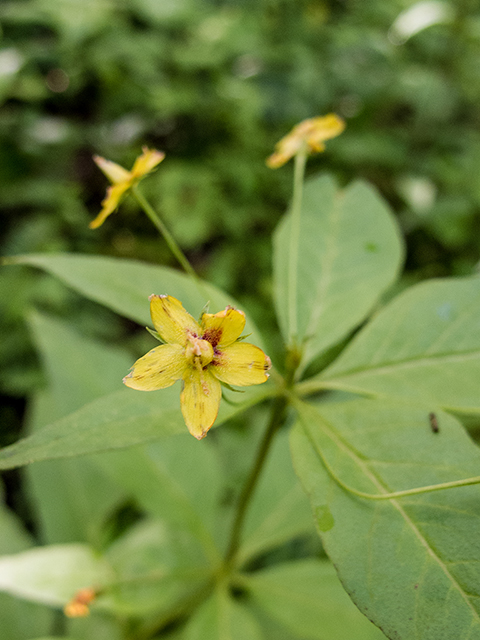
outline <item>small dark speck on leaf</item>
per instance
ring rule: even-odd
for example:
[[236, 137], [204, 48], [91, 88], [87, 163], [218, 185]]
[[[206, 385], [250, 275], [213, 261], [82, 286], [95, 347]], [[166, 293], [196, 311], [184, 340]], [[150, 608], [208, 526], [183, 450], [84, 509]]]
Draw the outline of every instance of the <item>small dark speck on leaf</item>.
[[429, 412], [429, 420], [431, 429], [433, 433], [438, 433], [440, 429], [439, 428], [438, 420], [435, 413], [431, 412], [430, 414]]
[[417, 589], [418, 588], [418, 584], [415, 584], [414, 587], [414, 589]]

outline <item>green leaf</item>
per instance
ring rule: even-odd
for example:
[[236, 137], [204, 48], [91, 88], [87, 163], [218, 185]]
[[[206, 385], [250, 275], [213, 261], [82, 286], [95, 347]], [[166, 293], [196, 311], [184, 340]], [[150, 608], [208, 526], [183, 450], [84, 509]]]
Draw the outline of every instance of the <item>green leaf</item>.
[[106, 557], [116, 573], [118, 582], [99, 598], [99, 607], [110, 609], [121, 615], [146, 615], [154, 613], [158, 615], [175, 609], [176, 605], [191, 597], [194, 593], [205, 590], [207, 582], [211, 575], [211, 569], [197, 539], [183, 529], [179, 529], [159, 520], [145, 520], [131, 528], [107, 550]]
[[311, 559], [307, 559], [277, 565], [242, 577], [242, 583], [255, 604], [265, 611], [269, 616], [302, 638], [316, 640], [336, 640], [340, 638], [355, 638], [355, 640], [379, 640], [385, 637], [383, 633], [364, 617], [352, 603], [339, 581], [332, 563]]
[[56, 606], [65, 605], [75, 594], [81, 588], [92, 586], [99, 589], [111, 582], [113, 575], [111, 569], [105, 561], [95, 555], [88, 546], [79, 544], [53, 545], [31, 549], [14, 555], [0, 556], [0, 590], [31, 601]]
[[311, 512], [303, 491], [293, 470], [288, 445], [288, 437], [286, 432], [276, 437], [247, 513], [239, 556], [239, 565], [247, 562], [254, 556], [280, 545], [298, 536], [307, 535], [313, 531]]
[[0, 484], [0, 554], [10, 554], [18, 552], [28, 548], [32, 543], [30, 536], [25, 529], [17, 515], [4, 504], [3, 488]]
[[[196, 318], [206, 303], [205, 296], [192, 278], [171, 268], [134, 261], [108, 257], [67, 254], [32, 254], [4, 259], [5, 264], [25, 264], [37, 267], [50, 273], [81, 294], [142, 325], [151, 325], [148, 297], [153, 293], [172, 295], [180, 300], [189, 313]], [[226, 293], [207, 283], [202, 283], [202, 287], [208, 292], [212, 312], [217, 312], [228, 305], [237, 306], [234, 299]], [[261, 339], [251, 320], [247, 319], [245, 332], [253, 334], [251, 342], [261, 347]]]
[[305, 383], [314, 387], [316, 383], [328, 387], [359, 393], [399, 398], [433, 407], [437, 406], [461, 412], [480, 413], [480, 277], [437, 280], [424, 282], [402, 293], [389, 304], [364, 328], [335, 362], [319, 376]]
[[[23, 601], [4, 593], [0, 593], [0, 627], [2, 640], [22, 640], [40, 633], [48, 633], [51, 628], [52, 620], [52, 612], [43, 606]], [[32, 543], [31, 538], [16, 515], [0, 502], [0, 555], [18, 553], [30, 547]]]
[[274, 238], [274, 260], [275, 302], [282, 333], [287, 343], [293, 338], [300, 347], [304, 343], [303, 360], [305, 365], [320, 353], [338, 342], [364, 320], [381, 295], [397, 277], [403, 255], [403, 246], [396, 223], [388, 208], [370, 185], [358, 181], [340, 192], [330, 176], [318, 176], [306, 181], [304, 189], [298, 242], [291, 246], [295, 234], [290, 213], [281, 221]]
[[[186, 428], [179, 407], [179, 387], [175, 386], [155, 392], [148, 393], [125, 389], [103, 397], [89, 404], [72, 414], [45, 427], [40, 431], [0, 450], [0, 469], [12, 468], [41, 460], [70, 457], [123, 448], [156, 440], [177, 433], [184, 432]], [[215, 425], [219, 426], [233, 415], [242, 411], [251, 404], [257, 404], [273, 391], [268, 389], [250, 390], [241, 398], [247, 401], [237, 405], [222, 403]]]
[[[131, 357], [122, 351], [86, 337], [73, 330], [65, 323], [42, 314], [36, 313], [31, 315], [30, 322], [50, 384], [50, 392], [45, 392], [35, 399], [30, 413], [30, 425], [38, 430], [56, 417], [67, 415], [97, 397], [123, 387], [121, 382], [122, 376], [131, 364]], [[33, 507], [38, 519], [38, 527], [45, 543], [86, 542], [98, 547], [102, 536], [102, 526], [113, 508], [123, 496], [123, 492], [106, 477], [88, 458], [78, 460], [50, 460], [31, 466], [26, 470]], [[62, 503], [62, 509], [57, 508]]]
[[262, 640], [263, 636], [257, 622], [248, 609], [231, 598], [225, 590], [218, 589], [213, 596], [204, 603], [191, 618], [184, 632], [184, 640], [240, 640]]
[[170, 523], [189, 532], [201, 541], [205, 552], [212, 563], [219, 563], [220, 556], [214, 541], [219, 517], [218, 506], [220, 502], [223, 485], [218, 462], [212, 445], [208, 440], [197, 441], [187, 433], [182, 433], [147, 446], [96, 456], [97, 464], [104, 470], [137, 501], [138, 505], [152, 515], [166, 520]]
[[340, 478], [355, 489], [375, 494], [407, 489], [480, 475], [480, 453], [463, 428], [453, 417], [441, 412], [437, 414], [440, 431], [433, 434], [426, 410], [401, 404], [363, 399], [340, 403], [300, 404], [300, 421], [292, 431], [291, 442], [294, 465], [311, 500], [314, 515], [323, 519], [327, 508], [334, 524], [327, 530], [318, 529], [324, 545], [338, 572], [341, 582], [358, 607], [390, 638], [421, 638], [427, 640], [442, 638], [480, 639], [480, 547], [477, 540], [480, 523], [480, 487], [473, 486], [389, 500], [375, 501], [362, 499], [341, 489], [326, 471], [322, 459], [323, 455]]
[[85, 336], [72, 328], [65, 322], [42, 313], [34, 312], [29, 315], [29, 323], [45, 369], [54, 397], [59, 417], [67, 415], [80, 408], [86, 403], [109, 393], [123, 389], [122, 379], [133, 365], [131, 354], [119, 348]]

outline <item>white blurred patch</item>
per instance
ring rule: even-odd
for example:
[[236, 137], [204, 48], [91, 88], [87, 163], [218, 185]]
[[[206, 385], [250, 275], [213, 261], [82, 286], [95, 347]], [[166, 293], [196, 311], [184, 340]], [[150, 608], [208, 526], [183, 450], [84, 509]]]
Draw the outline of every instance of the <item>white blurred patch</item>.
[[443, 24], [451, 22], [454, 16], [454, 12], [452, 7], [449, 3], [438, 0], [424, 0], [413, 5], [401, 13], [395, 20], [388, 33], [388, 37], [391, 42], [396, 45], [404, 44], [412, 36], [429, 27], [438, 24]]
[[437, 187], [429, 178], [416, 176], [406, 176], [399, 179], [398, 188], [400, 193], [409, 206], [411, 210], [421, 216], [426, 216], [433, 206], [435, 202], [437, 194]]
[[36, 142], [42, 144], [53, 144], [61, 142], [67, 137], [69, 130], [68, 123], [64, 120], [60, 118], [48, 117], [44, 117], [38, 119], [34, 124], [29, 131], [30, 137]]
[[6, 49], [0, 50], [0, 76], [9, 76], [13, 75], [18, 72], [24, 63], [24, 59], [21, 53], [17, 49], [13, 48]]

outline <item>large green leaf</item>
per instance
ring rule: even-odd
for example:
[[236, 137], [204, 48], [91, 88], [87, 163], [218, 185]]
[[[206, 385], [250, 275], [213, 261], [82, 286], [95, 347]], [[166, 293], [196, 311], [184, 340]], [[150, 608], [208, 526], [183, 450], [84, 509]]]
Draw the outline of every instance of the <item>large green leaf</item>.
[[279, 225], [274, 240], [275, 303], [282, 332], [287, 343], [293, 339], [300, 345], [304, 342], [304, 364], [318, 354], [341, 340], [364, 319], [382, 294], [396, 278], [402, 260], [403, 250], [398, 228], [387, 206], [367, 183], [357, 182], [340, 192], [330, 176], [319, 176], [305, 182], [299, 230], [292, 228], [292, 214], [287, 215]]
[[[0, 450], [0, 469], [8, 469], [41, 460], [70, 457], [122, 448], [153, 441], [172, 434], [184, 432], [186, 428], [179, 407], [179, 387], [175, 386], [155, 392], [147, 393], [126, 389], [102, 397], [70, 415], [11, 445]], [[272, 389], [248, 390], [242, 398], [246, 400], [238, 405], [222, 403], [215, 425], [219, 425], [251, 404], [261, 401], [271, 393]]]
[[343, 482], [361, 491], [378, 494], [428, 485], [480, 475], [480, 453], [459, 423], [448, 414], [438, 412], [439, 433], [433, 433], [426, 410], [402, 404], [363, 399], [340, 403], [301, 404], [299, 421], [292, 433], [291, 443], [295, 467], [310, 498], [320, 535], [347, 591], [359, 608], [392, 639], [420, 638], [424, 640], [459, 638], [474, 640], [480, 639], [480, 546], [478, 538], [480, 523], [480, 487], [473, 486], [380, 501], [362, 499], [340, 488], [326, 471], [322, 459], [323, 455]]
[[107, 608], [121, 615], [131, 615], [166, 614], [195, 593], [205, 589], [207, 581], [211, 576], [211, 569], [198, 542], [190, 533], [159, 520], [144, 520], [132, 527], [109, 548], [105, 557], [116, 572], [116, 584], [98, 599], [99, 608]]
[[214, 538], [218, 522], [218, 507], [223, 486], [221, 474], [214, 449], [208, 440], [198, 442], [187, 433], [181, 433], [151, 445], [95, 456], [96, 463], [105, 471], [136, 500], [137, 504], [151, 514], [189, 532], [201, 541], [205, 553], [213, 564], [219, 562], [220, 556]]
[[187, 625], [184, 635], [184, 640], [262, 640], [263, 636], [257, 622], [248, 609], [231, 598], [226, 590], [219, 588], [195, 613]]
[[278, 436], [273, 445], [247, 513], [239, 556], [239, 564], [247, 562], [254, 556], [280, 545], [298, 536], [307, 535], [313, 531], [311, 514], [309, 506], [298, 480], [294, 473], [288, 448], [287, 432]]
[[[31, 315], [30, 322], [50, 384], [49, 390], [34, 399], [30, 412], [30, 426], [37, 430], [55, 419], [71, 413], [87, 402], [122, 387], [121, 378], [131, 363], [131, 357], [122, 351], [86, 337], [73, 330], [65, 323], [42, 314], [36, 313]], [[123, 492], [98, 470], [89, 458], [45, 461], [31, 466], [26, 470], [33, 508], [37, 516], [38, 528], [43, 542], [50, 543], [78, 542], [83, 541], [98, 546], [102, 537], [101, 529], [106, 517], [123, 496]], [[57, 508], [62, 503], [62, 509]]]
[[383, 397], [390, 396], [428, 405], [466, 412], [480, 413], [480, 277], [437, 280], [421, 283], [398, 296], [363, 329], [339, 358], [319, 376], [305, 383], [305, 387], [315, 388], [328, 387]]
[[316, 640], [334, 640], [352, 638], [356, 640], [379, 640], [386, 637], [359, 612], [349, 599], [339, 581], [332, 563], [311, 559], [307, 559], [274, 566], [242, 577], [242, 584], [254, 602], [271, 617], [302, 638]]
[[[70, 254], [34, 254], [5, 258], [7, 264], [25, 264], [37, 267], [50, 273], [86, 297], [108, 307], [114, 311], [143, 325], [151, 325], [148, 297], [153, 293], [172, 295], [181, 301], [184, 306], [194, 317], [198, 316], [209, 299], [211, 312], [216, 312], [228, 305], [237, 306], [232, 297], [212, 285], [202, 282], [200, 288], [192, 278], [171, 268], [143, 263], [138, 261], [99, 256], [90, 256]], [[252, 322], [247, 318], [245, 332], [253, 335], [249, 340], [261, 347], [261, 339]]]

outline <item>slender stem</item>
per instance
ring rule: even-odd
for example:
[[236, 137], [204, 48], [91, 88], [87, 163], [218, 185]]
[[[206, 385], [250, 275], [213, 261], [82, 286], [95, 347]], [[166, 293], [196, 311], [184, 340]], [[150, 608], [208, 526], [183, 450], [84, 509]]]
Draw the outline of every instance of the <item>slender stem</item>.
[[239, 548], [241, 540], [241, 534], [248, 506], [256, 486], [269, 450], [275, 434], [284, 421], [289, 399], [284, 395], [276, 397], [273, 408], [271, 418], [258, 449], [255, 461], [245, 484], [240, 495], [234, 521], [232, 527], [230, 541], [225, 558], [226, 565], [232, 565]]
[[154, 225], [160, 232], [164, 238], [173, 254], [177, 259], [187, 274], [189, 274], [196, 282], [200, 284], [200, 281], [194, 269], [182, 251], [175, 239], [166, 226], [160, 217], [136, 186], [132, 186], [131, 192], [140, 206]]
[[291, 215], [290, 238], [288, 273], [289, 342], [292, 347], [297, 335], [297, 283], [298, 257], [303, 189], [303, 185], [307, 155], [307, 150], [304, 148], [296, 154], [294, 161], [294, 176], [293, 193]]

